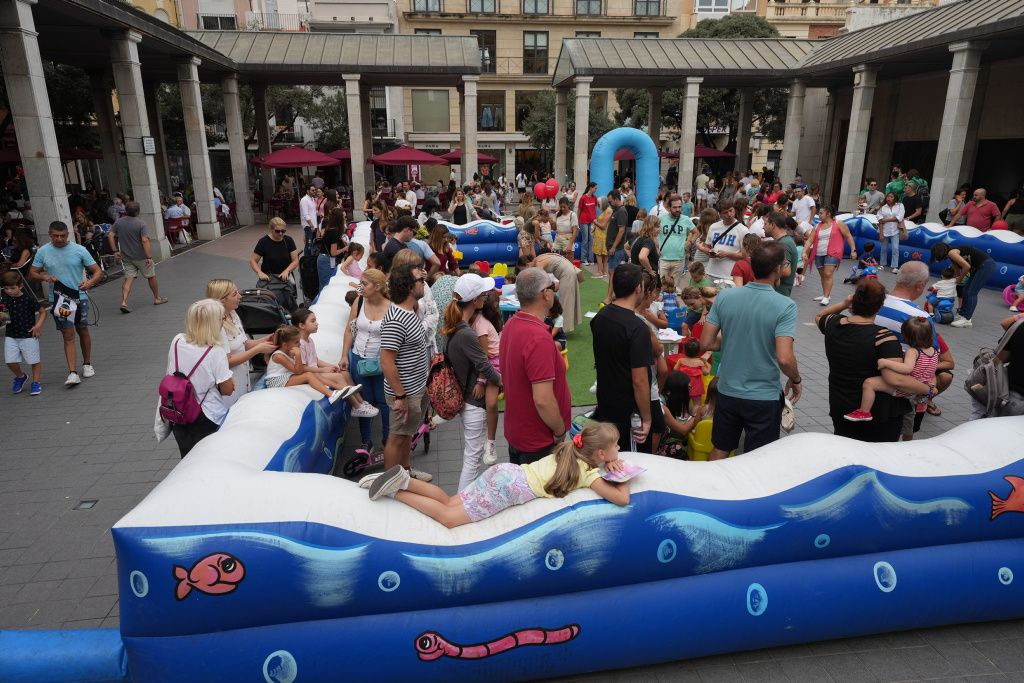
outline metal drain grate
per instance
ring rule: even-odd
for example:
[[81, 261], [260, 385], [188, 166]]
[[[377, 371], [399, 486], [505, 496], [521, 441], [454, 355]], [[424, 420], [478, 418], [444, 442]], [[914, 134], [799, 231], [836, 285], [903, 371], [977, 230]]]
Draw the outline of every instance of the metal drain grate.
[[74, 506], [73, 510], [89, 510], [93, 508], [99, 502], [98, 499], [89, 499], [80, 501]]

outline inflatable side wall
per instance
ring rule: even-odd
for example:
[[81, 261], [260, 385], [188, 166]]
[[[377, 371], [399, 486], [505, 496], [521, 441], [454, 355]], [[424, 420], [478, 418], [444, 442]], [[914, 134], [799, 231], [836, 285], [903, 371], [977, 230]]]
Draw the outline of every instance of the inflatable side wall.
[[636, 128], [623, 127], [611, 130], [605, 134], [595, 143], [591, 156], [590, 177], [597, 185], [597, 197], [606, 197], [613, 189], [615, 154], [622, 149], [627, 149], [634, 154], [636, 162], [636, 174], [635, 183], [638, 207], [647, 208], [653, 207], [657, 200], [657, 193], [660, 181], [660, 161], [657, 147], [649, 135]]

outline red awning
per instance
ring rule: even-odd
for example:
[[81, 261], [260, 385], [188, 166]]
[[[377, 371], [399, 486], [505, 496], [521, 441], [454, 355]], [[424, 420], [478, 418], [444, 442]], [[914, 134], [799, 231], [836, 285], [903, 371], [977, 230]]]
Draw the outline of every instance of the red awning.
[[271, 168], [327, 167], [340, 165], [340, 160], [317, 151], [301, 147], [291, 147], [272, 152], [261, 159], [258, 165]]
[[723, 150], [719, 150], [715, 148], [702, 145], [696, 145], [694, 152], [695, 157], [702, 158], [736, 157], [734, 153], [727, 152]]
[[[445, 154], [439, 156], [452, 164], [461, 164], [462, 154], [461, 149], [455, 149]], [[481, 152], [478, 152], [478, 163], [483, 163], [490, 164], [497, 163], [497, 159], [491, 156]]]
[[343, 160], [351, 160], [351, 149], [338, 149], [331, 152], [328, 152], [327, 155], [336, 159]]
[[447, 165], [448, 161], [443, 158], [412, 147], [402, 146], [390, 151], [370, 157], [369, 162], [378, 165], [407, 166], [412, 165]]

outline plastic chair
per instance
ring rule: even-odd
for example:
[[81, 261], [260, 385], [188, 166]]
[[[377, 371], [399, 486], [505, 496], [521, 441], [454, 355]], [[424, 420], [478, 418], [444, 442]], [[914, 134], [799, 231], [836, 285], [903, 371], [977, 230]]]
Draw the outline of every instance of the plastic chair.
[[[687, 439], [688, 443], [688, 456], [691, 461], [707, 461], [713, 448], [711, 438], [713, 421], [710, 419], [702, 419], [688, 435]], [[731, 457], [735, 456], [735, 450], [729, 453], [727, 457]]]
[[491, 270], [491, 277], [504, 277], [508, 275], [508, 268], [507, 264], [503, 263], [495, 264]]
[[185, 219], [179, 218], [173, 219], [165, 219], [164, 224], [165, 235], [171, 244], [178, 244], [183, 227], [181, 221]]

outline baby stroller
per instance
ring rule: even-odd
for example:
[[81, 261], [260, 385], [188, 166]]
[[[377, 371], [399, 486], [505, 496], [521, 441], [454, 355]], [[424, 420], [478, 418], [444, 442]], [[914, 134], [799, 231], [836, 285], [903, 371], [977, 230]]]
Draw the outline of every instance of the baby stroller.
[[[249, 289], [241, 292], [241, 299], [237, 312], [247, 335], [251, 338], [262, 337], [272, 333], [282, 325], [291, 323], [291, 314], [281, 306], [273, 292], [266, 289]], [[262, 354], [258, 354], [250, 360], [251, 375], [255, 378], [263, 374], [266, 369], [266, 362]]]
[[269, 281], [259, 280], [257, 286], [261, 291], [268, 292], [274, 296], [279, 304], [287, 311], [295, 310], [298, 306], [297, 301], [297, 288], [295, 283], [291, 278], [283, 279], [275, 275], [270, 275]]

